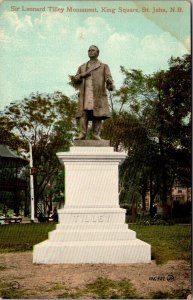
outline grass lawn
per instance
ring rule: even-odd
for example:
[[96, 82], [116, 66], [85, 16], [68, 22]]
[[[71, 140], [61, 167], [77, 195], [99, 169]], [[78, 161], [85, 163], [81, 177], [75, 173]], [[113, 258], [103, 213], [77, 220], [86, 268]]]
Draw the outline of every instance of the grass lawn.
[[34, 245], [48, 238], [48, 232], [49, 232], [55, 229], [56, 225], [54, 224], [39, 223], [37, 224], [19, 224], [1, 225], [0, 228], [0, 253], [7, 252], [24, 251], [28, 251], [33, 249], [33, 245]]
[[[170, 260], [186, 260], [190, 262], [191, 258], [191, 226], [183, 225], [174, 225], [170, 226], [162, 225], [153, 225], [149, 226], [139, 225], [130, 225], [129, 228], [137, 232], [137, 238], [138, 238], [152, 245], [152, 259], [155, 259], [157, 263], [164, 263]], [[0, 253], [20, 251], [31, 251], [34, 245], [48, 238], [48, 232], [55, 229], [56, 224], [15, 224], [13, 225], [6, 225], [0, 226]]]
[[191, 226], [187, 225], [172, 225], [168, 226], [164, 225], [153, 225], [149, 226], [137, 225], [131, 225], [128, 227], [132, 230], [136, 231], [137, 237], [138, 238], [152, 245], [152, 259], [155, 259], [158, 264], [167, 262], [169, 260], [185, 260], [191, 263]]

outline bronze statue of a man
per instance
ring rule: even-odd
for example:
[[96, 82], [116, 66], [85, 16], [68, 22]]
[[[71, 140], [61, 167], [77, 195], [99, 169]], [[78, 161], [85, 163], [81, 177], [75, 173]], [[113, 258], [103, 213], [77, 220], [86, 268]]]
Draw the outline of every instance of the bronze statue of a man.
[[88, 121], [92, 120], [93, 138], [96, 140], [101, 140], [100, 136], [101, 130], [101, 121], [110, 117], [109, 107], [106, 88], [111, 91], [114, 89], [113, 80], [108, 65], [101, 63], [98, 59], [99, 54], [99, 50], [97, 46], [93, 45], [89, 47], [88, 54], [90, 60], [86, 63], [80, 66], [74, 79], [79, 86], [79, 92], [78, 111], [76, 117], [78, 119], [80, 119], [80, 135], [74, 139], [80, 140], [84, 140], [86, 138], [88, 125]]

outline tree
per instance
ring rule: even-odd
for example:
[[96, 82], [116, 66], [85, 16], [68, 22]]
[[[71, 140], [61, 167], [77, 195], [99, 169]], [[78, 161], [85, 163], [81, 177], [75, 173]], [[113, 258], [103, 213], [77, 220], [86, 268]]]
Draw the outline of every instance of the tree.
[[169, 70], [166, 75], [167, 75], [164, 88], [165, 96], [167, 100], [167, 109], [171, 112], [169, 117], [171, 124], [169, 133], [173, 136], [173, 140], [172, 145], [168, 150], [169, 154], [175, 159], [176, 165], [176, 171], [178, 179], [188, 187], [192, 186], [191, 185], [191, 131], [192, 133], [191, 123], [192, 86], [191, 69], [191, 55], [186, 55], [181, 58], [172, 58], [169, 62]]
[[128, 72], [125, 68], [121, 67], [122, 72], [125, 76], [123, 86], [117, 91], [114, 94], [117, 111], [113, 111], [112, 118], [104, 123], [103, 137], [111, 139], [111, 143], [117, 151], [120, 148], [124, 148], [128, 154], [127, 158], [121, 168], [120, 177], [121, 175], [120, 200], [122, 206], [127, 206], [130, 202], [135, 207], [137, 199], [142, 203], [142, 209], [146, 211], [145, 197], [151, 185], [151, 197], [150, 206], [152, 207], [155, 197], [159, 191], [160, 183], [159, 173], [157, 172], [156, 163], [159, 161], [158, 156], [158, 147], [156, 142], [151, 140], [148, 128], [145, 126], [143, 118], [143, 110], [148, 99], [150, 92], [148, 88], [147, 76], [143, 75], [142, 71], [133, 70]]
[[115, 98], [112, 117], [113, 118], [105, 122], [103, 134], [105, 138], [111, 139], [111, 143], [117, 150], [121, 147], [127, 150], [128, 155], [122, 175], [124, 193], [122, 195], [125, 201], [131, 201], [131, 191], [137, 192], [141, 195], [144, 210], [145, 209], [144, 196], [148, 188], [150, 192], [150, 212], [152, 212], [153, 203], [156, 196], [159, 196], [163, 204], [166, 217], [168, 213], [167, 199], [170, 194], [173, 183], [176, 178], [190, 187], [191, 178], [190, 165], [191, 155], [190, 156], [191, 129], [191, 59], [189, 54], [181, 58], [171, 58], [169, 62], [169, 68], [165, 71], [159, 71], [151, 75], [145, 75], [139, 70], [133, 70], [129, 71], [122, 67], [121, 70], [125, 77], [121, 88], [113, 94]]
[[[32, 143], [34, 168], [36, 169], [36, 176], [34, 176], [35, 191], [36, 209], [37, 207], [37, 202], [44, 197], [45, 190], [49, 183], [55, 178], [55, 183], [57, 180], [57, 175], [61, 168], [61, 167], [55, 153], [61, 150], [66, 151], [71, 143], [75, 128], [75, 117], [76, 103], [58, 91], [53, 94], [31, 94], [29, 98], [26, 98], [22, 101], [18, 103], [13, 103], [7, 107], [0, 117], [0, 121], [4, 128], [9, 131], [14, 141], [14, 139], [18, 140], [18, 144], [26, 154], [29, 152], [29, 143]], [[6, 136], [2, 134], [6, 142]]]
[[191, 60], [189, 54], [181, 58], [172, 58], [169, 62], [169, 69], [166, 71], [159, 71], [148, 78], [148, 84], [152, 94], [152, 99], [149, 100], [144, 111], [144, 118], [146, 125], [149, 129], [151, 135], [156, 137], [159, 145], [160, 159], [161, 164], [160, 169], [160, 173], [162, 177], [161, 183], [160, 196], [165, 210], [165, 214], [168, 214], [167, 209], [167, 199], [175, 179], [177, 178], [182, 182], [186, 182], [186, 186], [189, 187], [191, 180], [190, 166], [191, 162], [190, 144], [191, 138]]

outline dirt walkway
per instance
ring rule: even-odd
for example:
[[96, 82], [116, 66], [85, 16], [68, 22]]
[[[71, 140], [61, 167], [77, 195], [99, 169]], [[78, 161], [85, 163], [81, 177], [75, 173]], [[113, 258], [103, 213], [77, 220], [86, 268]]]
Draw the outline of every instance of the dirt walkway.
[[152, 292], [159, 291], [165, 292], [180, 289], [191, 289], [191, 269], [187, 262], [183, 261], [170, 261], [166, 264], [162, 265], [158, 265], [153, 261], [149, 264], [129, 264], [125, 265], [95, 264], [79, 264], [49, 265], [36, 265], [32, 263], [32, 252], [26, 252], [24, 253], [18, 253], [0, 254], [0, 276], [1, 288], [4, 284], [9, 285], [16, 284], [15, 281], [19, 283], [19, 287], [24, 293], [22, 298], [58, 298], [65, 288], [66, 287], [72, 290], [75, 288], [83, 288], [87, 284], [95, 281], [97, 278], [102, 277], [108, 278], [114, 280], [130, 280], [137, 293], [141, 298], [148, 297]]

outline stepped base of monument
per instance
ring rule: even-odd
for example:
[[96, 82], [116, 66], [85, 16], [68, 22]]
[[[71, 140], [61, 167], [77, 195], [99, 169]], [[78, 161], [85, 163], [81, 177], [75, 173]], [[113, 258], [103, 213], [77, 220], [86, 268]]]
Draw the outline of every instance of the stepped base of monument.
[[125, 210], [119, 207], [119, 165], [126, 157], [126, 153], [122, 152], [115, 152], [113, 148], [108, 146], [110, 142], [104, 141], [79, 141], [67, 152], [56, 153], [61, 162], [65, 167], [65, 193], [66, 201], [64, 209], [58, 209], [59, 223], [55, 230], [49, 233], [49, 239], [41, 243], [34, 246], [33, 255], [33, 263], [50, 264], [75, 264], [90, 263], [95, 264], [104, 263], [108, 264], [151, 263], [151, 246], [148, 244], [136, 238], [136, 233], [128, 228], [128, 224], [125, 223]]
[[67, 263], [71, 264], [86, 263], [102, 263], [111, 264], [138, 263], [151, 263], [151, 246], [148, 244], [138, 239], [133, 240], [123, 241], [83, 241], [59, 242], [55, 242], [47, 240], [39, 244], [34, 247], [33, 256], [33, 263], [50, 264], [58, 264]]
[[108, 230], [98, 229], [93, 232], [93, 230], [83, 230], [85, 231], [80, 230], [76, 230], [76, 231], [72, 230], [64, 231], [66, 230], [61, 230], [53, 231], [49, 233], [49, 240], [54, 242], [83, 241], [111, 241], [118, 240], [116, 241], [131, 239], [129, 240], [133, 240], [136, 238], [136, 234], [134, 231], [126, 229], [127, 230]]
[[151, 263], [151, 246], [148, 244], [136, 238], [136, 232], [132, 230], [128, 229], [128, 224], [124, 223], [125, 215], [124, 210], [119, 207], [88, 208], [88, 207], [79, 208], [66, 206], [65, 208], [59, 210], [59, 225], [58, 223], [55, 230], [49, 232], [48, 240], [34, 246], [33, 255], [33, 263], [52, 264], [59, 264], [68, 263], [72, 264], [85, 263], [91, 263], [95, 264], [102, 263], [112, 264], [121, 263]]

